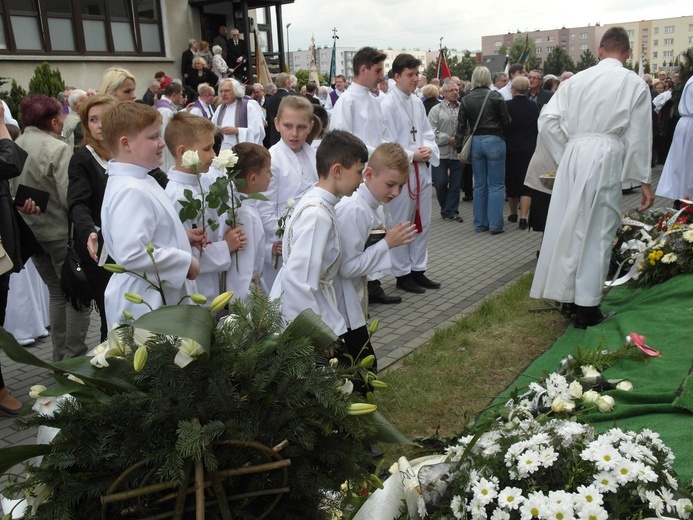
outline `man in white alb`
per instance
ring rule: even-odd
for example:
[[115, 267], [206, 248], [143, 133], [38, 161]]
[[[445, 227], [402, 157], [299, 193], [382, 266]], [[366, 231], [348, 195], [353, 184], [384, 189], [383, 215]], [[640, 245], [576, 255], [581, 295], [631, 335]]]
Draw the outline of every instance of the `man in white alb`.
[[542, 111], [539, 120], [539, 138], [543, 140], [550, 156], [558, 166], [544, 237], [530, 295], [534, 298], [549, 298], [576, 308], [575, 326], [582, 329], [599, 323], [614, 313], [603, 313], [599, 307], [606, 278], [614, 236], [621, 220], [621, 182], [629, 180], [642, 185], [642, 211], [652, 206], [655, 197], [649, 184], [651, 151], [650, 140], [652, 130], [651, 99], [647, 84], [635, 73], [622, 67], [632, 53], [627, 32], [621, 27], [612, 27], [603, 34], [598, 52], [600, 63], [579, 73], [563, 84]]
[[265, 135], [264, 123], [261, 109], [256, 102], [243, 99], [245, 89], [237, 80], [230, 78], [220, 81], [219, 92], [222, 102], [217, 108], [211, 120], [221, 129], [224, 135], [220, 150], [230, 149], [239, 142], [251, 142], [261, 145]]
[[392, 264], [392, 272], [397, 278], [397, 286], [407, 292], [422, 293], [428, 288], [437, 289], [441, 285], [425, 277], [428, 255], [428, 238], [430, 227], [432, 203], [432, 181], [429, 165], [439, 166], [439, 150], [435, 142], [435, 136], [427, 118], [423, 104], [413, 93], [418, 82], [421, 62], [410, 54], [400, 54], [393, 60], [392, 69], [395, 85], [381, 104], [382, 115], [386, 130], [386, 141], [399, 143], [404, 149], [412, 164], [408, 181], [401, 195], [388, 204], [392, 222], [387, 225], [409, 221], [417, 226], [418, 233], [414, 242], [391, 250]]

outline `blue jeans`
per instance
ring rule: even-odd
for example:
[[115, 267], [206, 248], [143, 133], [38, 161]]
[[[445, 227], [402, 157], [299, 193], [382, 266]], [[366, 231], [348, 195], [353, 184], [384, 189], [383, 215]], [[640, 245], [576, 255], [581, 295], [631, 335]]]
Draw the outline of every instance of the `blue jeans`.
[[458, 213], [463, 167], [462, 163], [458, 160], [454, 159], [440, 159], [440, 165], [432, 167], [432, 179], [435, 189], [438, 202], [441, 208], [442, 215], [446, 217], [455, 217]]
[[506, 144], [502, 137], [491, 135], [477, 135], [473, 137], [471, 162], [474, 175], [474, 198], [473, 203], [474, 225], [475, 231], [501, 231], [504, 225], [503, 212], [505, 196], [504, 192]]

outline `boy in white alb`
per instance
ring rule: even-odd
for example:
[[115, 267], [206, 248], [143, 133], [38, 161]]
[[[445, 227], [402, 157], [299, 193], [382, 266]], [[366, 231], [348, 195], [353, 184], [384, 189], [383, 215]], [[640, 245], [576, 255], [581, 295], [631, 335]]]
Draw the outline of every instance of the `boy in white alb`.
[[116, 263], [140, 275], [146, 274], [151, 281], [156, 279], [152, 262], [147, 251], [148, 243], [153, 245], [153, 254], [160, 278], [168, 282], [163, 289], [163, 296], [156, 291], [146, 290], [149, 283], [131, 274], [117, 274], [111, 277], [105, 292], [105, 303], [108, 327], [119, 324], [125, 309], [137, 318], [148, 310], [146, 306], [134, 304], [123, 298], [126, 292], [138, 293], [155, 309], [164, 304], [175, 305], [182, 297], [198, 292], [194, 280], [199, 273], [199, 262], [191, 251], [191, 238], [201, 242], [203, 233], [187, 233], [165, 192], [148, 173], [161, 165], [164, 143], [161, 137], [161, 115], [152, 107], [131, 102], [122, 102], [102, 114], [102, 133], [105, 141], [114, 154], [114, 159], [108, 163], [108, 181], [101, 210], [102, 230], [106, 250]]
[[[280, 103], [274, 124], [282, 139], [270, 148], [272, 178], [268, 188], [263, 194], [268, 200], [257, 204], [263, 223], [266, 239], [273, 244], [275, 254], [281, 257], [281, 240], [276, 233], [279, 228], [278, 221], [287, 211], [286, 201], [291, 198], [298, 203], [303, 195], [319, 181], [316, 166], [316, 151], [305, 141], [313, 126], [313, 105], [303, 96], [286, 96]], [[263, 278], [267, 287], [271, 289], [281, 264], [281, 259], [270, 258], [263, 271]]]
[[404, 194], [388, 205], [394, 222], [412, 221], [416, 225], [419, 232], [414, 242], [391, 252], [392, 260], [392, 272], [397, 278], [397, 286], [407, 292], [422, 293], [428, 288], [437, 289], [441, 285], [425, 277], [428, 255], [428, 238], [430, 227], [432, 204], [432, 178], [428, 163], [436, 167], [439, 163], [439, 151], [435, 141], [435, 135], [427, 118], [423, 104], [413, 93], [418, 83], [420, 61], [409, 54], [400, 54], [393, 60], [392, 69], [396, 85], [381, 104], [382, 115], [389, 141], [399, 143], [404, 149], [411, 163], [410, 174]]
[[271, 298], [280, 298], [283, 317], [289, 322], [306, 309], [312, 309], [339, 337], [347, 331], [345, 320], [339, 310], [335, 279], [340, 267], [342, 248], [336, 220], [335, 206], [340, 195], [350, 196], [361, 182], [364, 165], [368, 158], [368, 153], [364, 144], [354, 136], [344, 131], [333, 131], [325, 135], [317, 154], [318, 183], [298, 203], [290, 220], [283, 238], [283, 263], [271, 291]]
[[237, 221], [240, 229], [244, 231], [246, 240], [243, 249], [232, 255], [232, 262], [226, 277], [226, 289], [234, 291], [234, 299], [239, 298], [247, 304], [252, 287], [257, 285], [263, 293], [269, 294], [269, 290], [263, 282], [262, 277], [263, 270], [272, 257], [272, 243], [266, 240], [262, 222], [257, 206], [260, 200], [246, 197], [250, 194], [266, 191], [272, 176], [270, 169], [271, 159], [269, 152], [263, 146], [253, 143], [241, 143], [234, 146], [233, 152], [239, 157], [235, 167], [238, 172], [236, 178], [246, 182], [238, 184], [242, 186], [238, 191], [243, 202], [237, 212]]
[[[343, 336], [347, 350], [354, 360], [374, 354], [366, 324], [368, 313], [366, 293], [364, 288], [367, 274], [391, 268], [390, 249], [410, 243], [414, 240], [416, 228], [408, 223], [399, 223], [380, 235], [384, 238], [369, 246], [369, 238], [382, 220], [382, 203], [388, 203], [400, 194], [409, 174], [409, 161], [402, 147], [395, 143], [385, 143], [377, 147], [371, 155], [364, 173], [364, 181], [351, 196], [343, 198], [336, 206], [337, 222], [342, 242], [342, 259], [338, 275], [340, 280], [339, 309], [345, 320], [348, 331]], [[377, 372], [377, 363], [373, 363], [372, 370]]]
[[[194, 198], [201, 200], [200, 185], [205, 195], [208, 191], [204, 179], [197, 179], [209, 170], [215, 155], [213, 148], [216, 127], [210, 120], [184, 112], [178, 112], [170, 119], [165, 132], [165, 141], [169, 150], [175, 161], [175, 167], [170, 169], [167, 174], [169, 181], [165, 190], [179, 216], [182, 206], [180, 202], [185, 200], [185, 191], [190, 190]], [[208, 208], [204, 215], [198, 215], [196, 219], [182, 221], [186, 231], [195, 228], [206, 231], [206, 242], [202, 251], [195, 249], [193, 252], [200, 262], [200, 274], [196, 281], [199, 292], [210, 300], [220, 293], [220, 273], [229, 269], [231, 265], [231, 254], [245, 244], [245, 237], [241, 228], [229, 229], [219, 227], [214, 231], [208, 223], [208, 219], [220, 220], [215, 210]], [[183, 165], [183, 156], [188, 151], [196, 151], [200, 162], [196, 167]]]

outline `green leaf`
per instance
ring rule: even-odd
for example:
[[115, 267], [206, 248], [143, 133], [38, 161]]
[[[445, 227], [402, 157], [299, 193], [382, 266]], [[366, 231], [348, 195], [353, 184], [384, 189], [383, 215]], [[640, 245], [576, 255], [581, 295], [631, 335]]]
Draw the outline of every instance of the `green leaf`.
[[172, 306], [165, 306], [145, 314], [132, 323], [134, 327], [151, 331], [158, 334], [171, 335], [183, 338], [189, 338], [199, 343], [208, 355], [209, 354], [214, 326], [214, 321], [209, 311], [202, 307], [190, 305], [176, 305]]
[[401, 433], [381, 414], [377, 410], [370, 415], [375, 422], [376, 430], [376, 441], [393, 444], [415, 445], [417, 444], [408, 439]]
[[283, 334], [291, 338], [308, 338], [317, 350], [323, 351], [329, 347], [336, 341], [337, 337], [333, 332], [312, 309], [306, 309], [299, 314], [287, 327]]
[[254, 192], [247, 195], [247, 198], [252, 199], [263, 201], [268, 201], [269, 199], [261, 193], [259, 192]]
[[118, 358], [109, 359], [109, 367], [97, 368], [90, 364], [92, 357], [82, 356], [55, 362], [46, 362], [37, 357], [18, 344], [12, 335], [0, 326], [0, 344], [6, 353], [13, 361], [42, 368], [60, 373], [70, 373], [103, 389], [112, 391], [123, 390], [137, 390], [136, 386], [125, 380], [125, 376], [129, 370], [129, 363]]
[[41, 444], [37, 445], [19, 445], [6, 448], [0, 450], [0, 474], [8, 471], [14, 466], [34, 457], [46, 455], [50, 453], [52, 449], [52, 446], [48, 444]]

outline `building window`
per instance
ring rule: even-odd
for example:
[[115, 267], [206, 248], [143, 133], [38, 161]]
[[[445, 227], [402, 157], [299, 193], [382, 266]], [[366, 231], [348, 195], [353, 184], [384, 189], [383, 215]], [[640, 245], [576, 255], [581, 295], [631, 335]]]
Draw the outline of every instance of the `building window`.
[[535, 37], [534, 42], [538, 44], [538, 43], [542, 43], [542, 37]]
[[653, 40], [653, 46], [658, 46], [658, 40], [654, 39], [656, 40]]
[[659, 57], [658, 56], [658, 51], [657, 53], [656, 51], [652, 53], [652, 57], [655, 58]]
[[575, 50], [575, 45], [573, 44], [570, 45], [570, 50], [573, 51]]
[[675, 26], [665, 26], [664, 28], [664, 32], [667, 33], [674, 33], [675, 31]]
[[554, 46], [551, 46], [547, 47], [547, 53], [552, 53], [554, 49]]
[[553, 42], [554, 40], [554, 36], [547, 36], [547, 37], [546, 41], [549, 42]]
[[583, 32], [581, 33], [580, 34], [580, 39], [586, 39], [588, 38], [588, 34], [587, 32]]
[[633, 30], [629, 30], [627, 31], [628, 35], [629, 36], [633, 36], [635, 35], [635, 31]]
[[160, 0], [8, 0], [0, 6], [0, 53], [63, 55], [105, 54], [110, 55], [164, 55], [163, 45]]
[[664, 45], [673, 46], [674, 44], [674, 38], [665, 38], [664, 41]]
[[502, 46], [502, 40], [497, 40], [499, 41], [494, 41], [494, 47], [496, 47], [498, 48]]
[[648, 32], [649, 29], [647, 28], [643, 28], [642, 31], [643, 33]]
[[648, 35], [642, 35], [642, 41], [645, 42], [648, 40]]
[[536, 54], [541, 54], [542, 52], [542, 47], [536, 47]]
[[668, 57], [671, 58], [673, 57], [673, 51], [663, 51], [663, 57], [666, 58]]
[[580, 50], [584, 50], [583, 51], [588, 49], [589, 47], [589, 45], [587, 44], [582, 44], [579, 46]]
[[659, 34], [659, 27], [655, 27], [654, 29], [654, 33], [655, 35]]
[[688, 44], [693, 44], [693, 36], [689, 36], [688, 39]]

